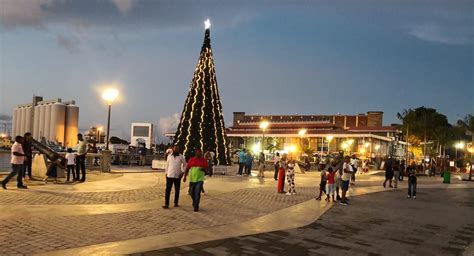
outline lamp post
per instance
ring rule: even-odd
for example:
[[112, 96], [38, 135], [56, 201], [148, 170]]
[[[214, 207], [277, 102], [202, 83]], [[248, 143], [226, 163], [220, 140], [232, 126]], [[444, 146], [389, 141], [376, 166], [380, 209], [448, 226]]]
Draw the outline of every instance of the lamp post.
[[464, 142], [461, 141], [455, 144], [455, 165], [457, 168], [458, 164], [458, 149], [460, 150], [464, 148], [465, 144], [464, 146]]
[[108, 117], [107, 126], [106, 145], [106, 150], [109, 150], [109, 140], [110, 128], [111, 108], [112, 102], [116, 99], [119, 94], [119, 91], [116, 89], [106, 89], [102, 94], [102, 98], [107, 102], [108, 106]]
[[298, 133], [298, 134], [300, 137], [300, 142], [301, 152], [303, 152], [303, 139], [307, 131], [307, 129], [300, 129]]
[[103, 128], [102, 126], [101, 126], [97, 128], [97, 141], [100, 145], [101, 141], [100, 138], [101, 132]]
[[260, 122], [259, 128], [262, 129], [262, 139], [261, 148], [262, 152], [264, 151], [264, 147], [265, 131], [268, 127], [269, 126], [269, 122], [267, 121], [264, 121]]
[[332, 135], [328, 135], [326, 138], [328, 146], [328, 153], [327, 151], [328, 155], [330, 153], [330, 149], [329, 146], [330, 148], [330, 143], [334, 137]]

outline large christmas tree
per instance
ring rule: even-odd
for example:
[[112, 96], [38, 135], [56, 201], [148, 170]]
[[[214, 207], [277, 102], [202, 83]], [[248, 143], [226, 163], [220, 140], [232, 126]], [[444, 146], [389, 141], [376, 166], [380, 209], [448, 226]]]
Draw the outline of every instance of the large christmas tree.
[[210, 150], [216, 152], [216, 161], [218, 165], [230, 165], [224, 121], [222, 110], [222, 105], [220, 100], [212, 51], [210, 41], [210, 24], [208, 19], [206, 25], [204, 41], [202, 46], [200, 55], [182, 113], [180, 122], [175, 135], [175, 139], [174, 143], [184, 150], [184, 155], [188, 158], [193, 155], [195, 149]]

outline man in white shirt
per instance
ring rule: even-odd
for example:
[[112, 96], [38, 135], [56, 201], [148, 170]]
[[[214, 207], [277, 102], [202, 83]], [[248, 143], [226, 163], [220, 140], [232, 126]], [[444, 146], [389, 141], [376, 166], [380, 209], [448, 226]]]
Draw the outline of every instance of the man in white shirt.
[[166, 180], [165, 201], [164, 209], [168, 209], [169, 205], [171, 190], [174, 184], [175, 190], [174, 207], [178, 207], [180, 188], [181, 179], [183, 175], [183, 171], [186, 167], [186, 161], [184, 157], [180, 152], [179, 148], [176, 144], [173, 148], [173, 152], [167, 156], [167, 161], [165, 169]]
[[23, 183], [22, 178], [23, 178], [25, 155], [22, 147], [23, 137], [21, 136], [16, 136], [15, 138], [15, 142], [12, 146], [11, 151], [11, 160], [10, 162], [12, 166], [12, 170], [10, 174], [1, 182], [3, 189], [7, 189], [6, 185], [10, 180], [10, 179], [16, 175], [17, 175], [17, 188], [20, 189], [27, 189], [27, 186], [23, 185]]
[[344, 160], [343, 169], [343, 173], [341, 177], [341, 178], [342, 198], [340, 203], [344, 205], [348, 205], [348, 202], [346, 196], [347, 191], [349, 187], [349, 183], [353, 173], [353, 169], [351, 165], [350, 164], [350, 158], [349, 156], [345, 156]]

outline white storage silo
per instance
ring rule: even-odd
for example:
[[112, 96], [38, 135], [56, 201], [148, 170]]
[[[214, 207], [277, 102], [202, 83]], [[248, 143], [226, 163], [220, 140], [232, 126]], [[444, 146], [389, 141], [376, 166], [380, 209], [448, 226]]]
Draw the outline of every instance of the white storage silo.
[[33, 127], [33, 138], [37, 140], [39, 139], [39, 130], [40, 106], [35, 106], [34, 109]]
[[47, 141], [53, 141], [50, 136], [50, 131], [51, 113], [51, 104], [47, 104], [45, 105], [44, 128], [44, 137], [45, 137]]
[[38, 139], [41, 140], [42, 136], [43, 138], [45, 134], [44, 130], [45, 116], [45, 110], [46, 106], [43, 104], [38, 106], [39, 108], [39, 114], [38, 135]]
[[51, 114], [50, 129], [49, 127], [50, 133], [50, 140], [65, 145], [65, 131], [66, 107], [64, 104], [60, 103], [53, 103], [55, 104], [51, 104]]
[[24, 132], [25, 134], [26, 126], [26, 109], [25, 107], [21, 107], [20, 110], [20, 129], [17, 134], [23, 136]]
[[67, 105], [66, 108], [66, 120], [65, 125], [66, 123], [65, 136], [65, 146], [70, 147], [74, 147], [77, 143], [78, 126], [79, 114], [79, 107], [78, 107], [74, 105]]
[[25, 124], [25, 129], [24, 133], [28, 132], [32, 133], [33, 131], [33, 125], [32, 120], [33, 122], [33, 115], [32, 117], [33, 112], [33, 108], [31, 106], [27, 106], [25, 110], [26, 114], [26, 118], [25, 120], [26, 126]]
[[18, 118], [17, 116], [18, 112], [18, 108], [14, 108], [12, 116], [12, 128], [11, 133], [12, 137], [15, 137], [17, 135], [16, 130], [18, 126], [17, 126], [16, 122]]

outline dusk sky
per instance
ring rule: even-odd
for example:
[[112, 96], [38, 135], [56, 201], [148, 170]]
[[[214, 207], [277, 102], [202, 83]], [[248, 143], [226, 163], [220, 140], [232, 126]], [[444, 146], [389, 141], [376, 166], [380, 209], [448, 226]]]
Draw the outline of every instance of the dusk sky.
[[232, 123], [232, 112], [239, 111], [263, 114], [356, 114], [374, 110], [385, 111], [385, 124], [397, 122], [396, 113], [408, 108], [423, 106], [436, 108], [453, 122], [474, 111], [474, 1], [379, 1], [177, 1], [121, 0], [0, 0], [0, 114], [10, 114], [16, 105], [29, 102], [34, 94], [50, 99], [75, 100], [80, 108], [80, 129], [84, 130], [93, 125], [106, 125], [107, 109], [99, 94], [105, 84], [117, 83], [122, 96], [112, 107], [112, 135], [130, 137], [130, 122], [151, 122], [157, 124], [160, 132], [171, 131], [182, 110], [203, 40], [205, 19], [211, 19], [211, 41], [226, 125]]

